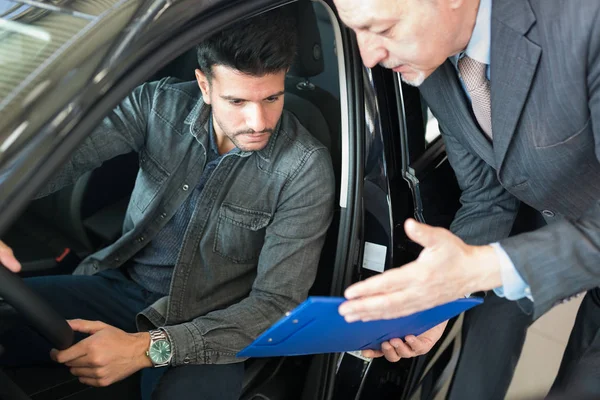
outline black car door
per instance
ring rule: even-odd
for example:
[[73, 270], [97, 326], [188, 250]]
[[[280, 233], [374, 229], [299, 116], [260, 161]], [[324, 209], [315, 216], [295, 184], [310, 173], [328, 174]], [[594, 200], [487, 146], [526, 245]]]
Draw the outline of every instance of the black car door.
[[[363, 79], [365, 114], [363, 138], [364, 142], [360, 197], [361, 225], [357, 229], [360, 242], [358, 246], [353, 280], [361, 280], [411, 261], [417, 257], [422, 248], [406, 237], [402, 225], [407, 218], [414, 218], [429, 224], [448, 228], [459, 205], [459, 191], [454, 174], [447, 160], [444, 145], [434, 120], [422, 102], [418, 89], [404, 85], [392, 71], [376, 67], [364, 70]], [[460, 351], [460, 325], [455, 319], [439, 342], [429, 354], [413, 359], [403, 359], [393, 364], [383, 359], [368, 360], [356, 352], [343, 354], [338, 365], [333, 399], [402, 398], [407, 399], [418, 395], [421, 399], [433, 398], [451, 376]]]

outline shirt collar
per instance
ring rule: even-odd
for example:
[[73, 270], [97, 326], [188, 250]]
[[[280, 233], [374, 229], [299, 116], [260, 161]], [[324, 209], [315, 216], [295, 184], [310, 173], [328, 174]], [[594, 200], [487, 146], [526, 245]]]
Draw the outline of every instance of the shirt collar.
[[490, 65], [491, 26], [491, 7], [492, 0], [480, 0], [480, 2], [475, 25], [471, 38], [465, 52], [469, 57], [483, 63]]
[[[208, 120], [208, 127], [209, 145], [210, 151], [211, 151], [218, 157], [223, 156], [218, 153], [219, 152], [216, 139], [216, 135], [214, 130], [213, 121], [213, 116], [211, 111], [211, 114]], [[240, 152], [240, 150], [236, 147], [235, 147], [225, 154], [233, 153], [232, 154]]]
[[465, 50], [452, 57], [451, 60], [456, 67], [457, 60], [464, 56], [465, 54], [477, 61], [481, 62], [489, 66], [490, 62], [491, 30], [491, 18], [492, 0], [480, 0], [476, 21], [470, 40]]

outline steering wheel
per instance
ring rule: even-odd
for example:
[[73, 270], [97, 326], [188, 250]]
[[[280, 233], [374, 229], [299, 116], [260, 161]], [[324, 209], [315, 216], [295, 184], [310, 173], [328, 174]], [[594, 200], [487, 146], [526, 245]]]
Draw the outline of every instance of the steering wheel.
[[71, 328], [63, 317], [62, 317], [40, 297], [24, 283], [22, 279], [10, 271], [0, 264], [0, 296], [18, 312], [25, 318], [27, 322], [52, 344], [55, 349], [64, 350], [72, 345], [74, 334]]

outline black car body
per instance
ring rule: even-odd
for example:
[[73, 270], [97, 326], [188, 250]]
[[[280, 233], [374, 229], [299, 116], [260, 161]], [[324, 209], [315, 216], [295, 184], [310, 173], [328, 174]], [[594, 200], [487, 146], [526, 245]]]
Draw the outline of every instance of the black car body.
[[[415, 259], [421, 249], [404, 235], [403, 223], [408, 216], [435, 225], [448, 227], [459, 205], [459, 192], [440, 137], [427, 136], [428, 113], [417, 90], [401, 83], [397, 74], [379, 67], [371, 69], [363, 67], [354, 34], [341, 24], [332, 1], [298, 2], [275, 0], [192, 0], [62, 1], [15, 3], [16, 8], [4, 9], [3, 20], [14, 24], [0, 25], [0, 64], [15, 51], [14, 35], [25, 35], [27, 40], [44, 40], [43, 31], [52, 33], [50, 43], [28, 55], [29, 46], [21, 43], [23, 65], [6, 72], [0, 93], [0, 237], [13, 247], [23, 266], [22, 276], [69, 273], [78, 259], [115, 239], [139, 163], [134, 155], [121, 156], [83, 177], [73, 186], [31, 203], [36, 192], [105, 114], [140, 83], [170, 75], [192, 81], [195, 58], [191, 49], [204, 37], [239, 20], [279, 6], [297, 7], [301, 41], [298, 61], [287, 78], [286, 91], [300, 99], [285, 105], [305, 124], [316, 115], [327, 122], [329, 146], [336, 174], [338, 199], [334, 219], [322, 255], [313, 294], [340, 296], [349, 284]], [[350, 353], [254, 360], [247, 361], [243, 399], [386, 399], [433, 398], [451, 376], [460, 348], [460, 322], [452, 324], [434, 350], [425, 356], [392, 364], [382, 359], [371, 361]], [[104, 389], [88, 389], [61, 371], [30, 368], [8, 372], [24, 391], [35, 399], [82, 398], [135, 398], [140, 395], [135, 377]], [[7, 398], [10, 383], [2, 376], [0, 398]], [[62, 32], [66, 36], [62, 42], [51, 43]], [[64, 26], [73, 28], [67, 35]], [[43, 22], [53, 17], [52, 24]]]

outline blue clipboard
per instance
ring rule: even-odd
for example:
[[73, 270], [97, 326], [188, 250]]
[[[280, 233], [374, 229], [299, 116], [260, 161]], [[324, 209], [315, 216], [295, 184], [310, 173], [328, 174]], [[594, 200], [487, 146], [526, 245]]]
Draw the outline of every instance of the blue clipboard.
[[403, 338], [408, 335], [418, 335], [443, 322], [483, 302], [482, 298], [468, 298], [460, 299], [417, 313], [397, 319], [347, 323], [338, 312], [338, 308], [345, 299], [340, 297], [310, 297], [272, 326], [247, 347], [237, 354], [238, 357], [265, 357], [332, 353], [371, 349], [380, 349], [382, 342], [395, 338]]

